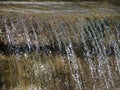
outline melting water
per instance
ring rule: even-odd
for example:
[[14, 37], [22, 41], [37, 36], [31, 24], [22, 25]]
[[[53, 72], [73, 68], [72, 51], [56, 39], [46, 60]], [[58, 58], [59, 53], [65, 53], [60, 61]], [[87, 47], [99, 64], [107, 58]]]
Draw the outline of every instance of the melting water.
[[5, 90], [9, 89], [14, 90], [117, 90], [120, 86], [120, 82], [119, 84], [120, 78], [120, 23], [118, 19], [105, 17], [96, 19], [83, 19], [82, 21], [80, 17], [75, 17], [72, 19], [68, 17], [60, 16], [49, 16], [48, 18], [44, 18], [40, 16], [32, 17], [14, 17], [0, 16], [0, 27], [1, 35], [2, 39], [0, 43], [5, 47], [0, 50], [8, 57], [9, 71], [9, 80], [3, 81], [7, 83], [2, 83], [1, 89]]

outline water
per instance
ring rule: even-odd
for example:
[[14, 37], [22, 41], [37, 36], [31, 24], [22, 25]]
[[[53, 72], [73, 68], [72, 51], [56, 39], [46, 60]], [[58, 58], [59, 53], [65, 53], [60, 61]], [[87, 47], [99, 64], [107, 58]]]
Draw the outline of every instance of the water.
[[[119, 23], [120, 17], [118, 16], [114, 16], [108, 17], [110, 16], [99, 17], [93, 16], [88, 18], [87, 15], [83, 17], [81, 13], [73, 14], [68, 14], [64, 13], [59, 15], [58, 13], [48, 14], [33, 15], [9, 13], [9, 16], [4, 14], [0, 16], [0, 86], [0, 90], [119, 90], [120, 86], [120, 27], [120, 21]], [[59, 4], [63, 5], [66, 3], [61, 3]], [[56, 5], [56, 2], [51, 5]], [[71, 2], [68, 6], [73, 4]]]

